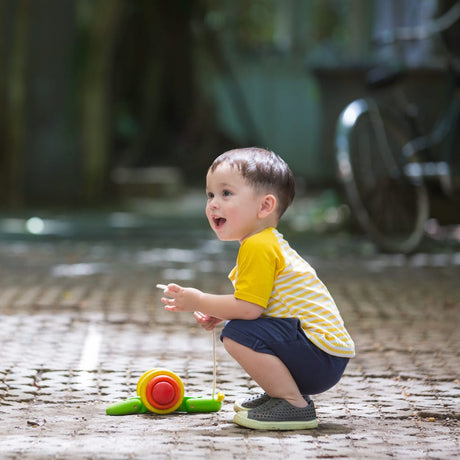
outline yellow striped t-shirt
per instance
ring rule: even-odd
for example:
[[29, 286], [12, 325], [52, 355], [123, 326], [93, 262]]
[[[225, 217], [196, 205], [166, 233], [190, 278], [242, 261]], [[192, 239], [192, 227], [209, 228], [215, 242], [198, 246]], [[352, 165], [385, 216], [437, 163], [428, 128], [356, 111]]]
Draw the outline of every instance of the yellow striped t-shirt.
[[307, 337], [323, 351], [336, 356], [353, 357], [355, 353], [354, 342], [345, 328], [343, 320], [333, 299], [325, 285], [321, 282], [313, 268], [295, 251], [275, 228], [270, 227], [244, 240], [240, 246], [236, 265], [228, 275], [234, 286], [236, 298], [254, 303], [265, 308], [262, 317], [298, 318]]

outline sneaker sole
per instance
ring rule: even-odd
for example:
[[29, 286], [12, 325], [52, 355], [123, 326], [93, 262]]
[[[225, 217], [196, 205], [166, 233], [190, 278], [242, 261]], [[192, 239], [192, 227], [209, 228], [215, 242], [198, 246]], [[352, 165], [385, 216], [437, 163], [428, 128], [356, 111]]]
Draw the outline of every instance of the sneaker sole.
[[313, 429], [318, 427], [318, 423], [317, 418], [309, 421], [262, 421], [251, 419], [247, 417], [247, 411], [240, 411], [235, 414], [233, 419], [234, 423], [247, 428], [265, 430], [296, 430]]
[[246, 408], [239, 403], [240, 402], [235, 402], [233, 408], [235, 412], [246, 411], [250, 409], [248, 408]]

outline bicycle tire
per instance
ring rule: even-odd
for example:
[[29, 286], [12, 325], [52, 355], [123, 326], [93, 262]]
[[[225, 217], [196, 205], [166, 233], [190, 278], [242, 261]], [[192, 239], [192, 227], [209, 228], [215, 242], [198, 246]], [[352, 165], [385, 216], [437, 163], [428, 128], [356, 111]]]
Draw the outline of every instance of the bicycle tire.
[[429, 215], [429, 202], [427, 190], [423, 181], [410, 180], [404, 175], [401, 160], [401, 149], [409, 141], [408, 130], [403, 128], [404, 124], [391, 114], [376, 106], [374, 100], [360, 99], [349, 104], [339, 116], [336, 133], [336, 156], [339, 178], [343, 185], [352, 214], [360, 226], [382, 251], [393, 253], [409, 253], [414, 251], [420, 244], [424, 236], [425, 225]]

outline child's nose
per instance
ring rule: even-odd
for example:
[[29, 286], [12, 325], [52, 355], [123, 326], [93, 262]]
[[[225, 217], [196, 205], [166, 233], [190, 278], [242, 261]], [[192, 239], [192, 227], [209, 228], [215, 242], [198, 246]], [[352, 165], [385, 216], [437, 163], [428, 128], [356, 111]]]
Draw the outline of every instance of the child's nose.
[[215, 197], [211, 199], [208, 204], [211, 209], [215, 209], [218, 208], [219, 204], [218, 205], [218, 201]]

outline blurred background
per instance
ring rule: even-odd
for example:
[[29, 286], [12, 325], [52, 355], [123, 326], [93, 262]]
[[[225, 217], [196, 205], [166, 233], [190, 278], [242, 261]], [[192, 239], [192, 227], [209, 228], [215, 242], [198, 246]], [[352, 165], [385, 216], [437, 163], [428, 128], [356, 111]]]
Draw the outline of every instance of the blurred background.
[[401, 47], [376, 48], [372, 39], [377, 32], [400, 26], [419, 26], [448, 8], [452, 1], [424, 0], [25, 0], [0, 0], [0, 209], [10, 211], [38, 208], [72, 209], [116, 205], [133, 198], [151, 198], [177, 195], [189, 188], [202, 188], [208, 164], [225, 149], [253, 145], [271, 148], [287, 160], [296, 175], [300, 190], [334, 190], [337, 186], [333, 148], [333, 135], [337, 116], [347, 103], [364, 92], [363, 72], [378, 60], [403, 61], [417, 85], [411, 87], [428, 107], [426, 123], [430, 124], [445, 101], [444, 66], [435, 38], [408, 43]]

